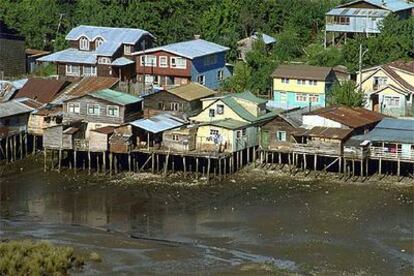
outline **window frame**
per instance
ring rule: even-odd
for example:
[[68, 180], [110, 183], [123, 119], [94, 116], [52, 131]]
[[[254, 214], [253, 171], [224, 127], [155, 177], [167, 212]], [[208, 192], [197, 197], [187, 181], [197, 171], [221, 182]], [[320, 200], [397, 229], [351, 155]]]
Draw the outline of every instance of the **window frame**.
[[[176, 57], [170, 57], [170, 68], [181, 69], [186, 69], [187, 67], [187, 63], [185, 58], [174, 56]], [[178, 61], [182, 62], [181, 63], [180, 65]]]
[[90, 43], [89, 39], [85, 36], [81, 36], [83, 37], [80, 37], [79, 42], [79, 50], [88, 51], [90, 50]]
[[170, 103], [170, 110], [173, 111], [180, 111], [180, 103], [178, 102], [174, 102], [174, 101]]
[[80, 114], [80, 103], [76, 103], [77, 102], [73, 103], [68, 103], [67, 110], [68, 113], [79, 114]]
[[133, 51], [133, 45], [124, 44], [123, 51], [125, 56], [126, 55], [131, 55], [131, 54]]
[[276, 141], [281, 142], [286, 142], [287, 140], [287, 133], [286, 131], [278, 130], [276, 133]]
[[[107, 116], [116, 118], [119, 117], [120, 117], [120, 110], [119, 106], [115, 105], [108, 105], [106, 109], [108, 110], [106, 110], [107, 112]], [[112, 108], [116, 108], [114, 109], [117, 110], [117, 115], [110, 114], [109, 110]]]
[[[82, 69], [82, 76], [97, 76], [97, 67], [95, 66], [83, 66]], [[91, 70], [90, 71], [90, 73], [85, 73], [86, 70], [85, 69]]]
[[[65, 66], [65, 70], [66, 76], [72, 76], [79, 77], [81, 74], [80, 69], [80, 65], [66, 64]], [[77, 70], [73, 70], [76, 68], [77, 68]]]
[[101, 46], [104, 42], [103, 38], [101, 37], [99, 37], [95, 39], [95, 49], [96, 49]]
[[216, 115], [216, 110], [214, 108], [210, 108], [209, 111], [209, 118], [214, 118]]
[[[205, 86], [206, 80], [206, 79], [205, 75], [198, 75], [197, 78], [197, 83], [201, 84], [201, 85]], [[200, 78], [202, 78], [202, 81], [200, 81]]]
[[223, 115], [224, 113], [224, 108], [225, 108], [224, 104], [217, 104], [216, 107], [217, 111], [216, 109], [216, 114], [219, 115]]
[[[308, 102], [309, 99], [307, 94], [296, 94], [295, 98], [296, 100], [296, 102]], [[301, 98], [303, 99], [300, 99]]]
[[[150, 67], [157, 67], [157, 56], [153, 55], [142, 55], [140, 58], [140, 64], [141, 66]], [[150, 63], [146, 61], [151, 60], [151, 63]]]
[[[168, 68], [169, 64], [168, 63], [168, 56], [159, 56], [159, 61], [158, 59], [159, 65], [159, 67], [162, 68]], [[162, 60], [165, 60], [165, 63], [162, 62]]]
[[217, 72], [217, 77], [218, 81], [223, 81], [224, 79], [224, 71], [223, 69], [219, 69]]
[[219, 130], [217, 129], [210, 128], [210, 136], [219, 135]]
[[[100, 115], [100, 108], [99, 104], [87, 104], [87, 115], [98, 116]], [[90, 113], [90, 109], [92, 106], [93, 110], [97, 109], [97, 110], [96, 114], [94, 111], [94, 113]]]
[[111, 59], [108, 57], [99, 57], [98, 59], [98, 63], [101, 64], [111, 64]]

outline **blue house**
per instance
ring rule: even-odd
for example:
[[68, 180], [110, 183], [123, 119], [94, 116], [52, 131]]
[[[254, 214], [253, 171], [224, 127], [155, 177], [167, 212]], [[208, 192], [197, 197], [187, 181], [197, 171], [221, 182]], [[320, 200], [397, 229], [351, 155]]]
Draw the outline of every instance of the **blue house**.
[[162, 46], [135, 53], [138, 78], [139, 82], [145, 82], [147, 86], [156, 86], [166, 88], [187, 84], [191, 82], [197, 82], [211, 89], [217, 89], [223, 80], [230, 75], [230, 70], [226, 67], [225, 56], [229, 48], [201, 39], [196, 39], [188, 41], [182, 42]]

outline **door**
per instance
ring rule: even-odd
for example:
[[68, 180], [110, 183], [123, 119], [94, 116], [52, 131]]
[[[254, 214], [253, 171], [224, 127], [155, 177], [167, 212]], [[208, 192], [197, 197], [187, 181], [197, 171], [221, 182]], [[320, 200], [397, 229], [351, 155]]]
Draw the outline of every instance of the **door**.
[[371, 96], [372, 98], [371, 97], [372, 103], [372, 111], [379, 112], [379, 98], [378, 94], [375, 94]]
[[262, 148], [263, 148], [267, 149], [269, 145], [269, 131], [263, 131], [261, 137], [261, 144]]

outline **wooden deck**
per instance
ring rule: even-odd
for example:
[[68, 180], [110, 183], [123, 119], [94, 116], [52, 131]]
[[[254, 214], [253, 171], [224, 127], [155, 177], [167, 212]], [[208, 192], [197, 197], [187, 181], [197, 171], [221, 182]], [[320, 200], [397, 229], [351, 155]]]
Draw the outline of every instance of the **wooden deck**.
[[388, 149], [383, 147], [370, 147], [369, 154], [369, 158], [378, 160], [378, 159], [394, 161], [398, 161], [398, 160], [406, 162], [413, 162], [414, 164], [414, 151], [406, 152], [402, 151], [401, 149], [397, 149], [394, 151], [388, 151]]

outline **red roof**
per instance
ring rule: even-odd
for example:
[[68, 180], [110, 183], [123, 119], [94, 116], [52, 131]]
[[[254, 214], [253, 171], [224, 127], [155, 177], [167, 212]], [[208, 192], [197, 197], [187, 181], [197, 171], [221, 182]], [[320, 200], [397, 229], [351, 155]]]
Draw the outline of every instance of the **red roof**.
[[42, 103], [49, 103], [55, 99], [69, 83], [65, 81], [52, 79], [40, 79], [34, 78], [28, 80], [24, 86], [17, 92], [14, 98], [21, 98], [26, 97], [38, 101]]

